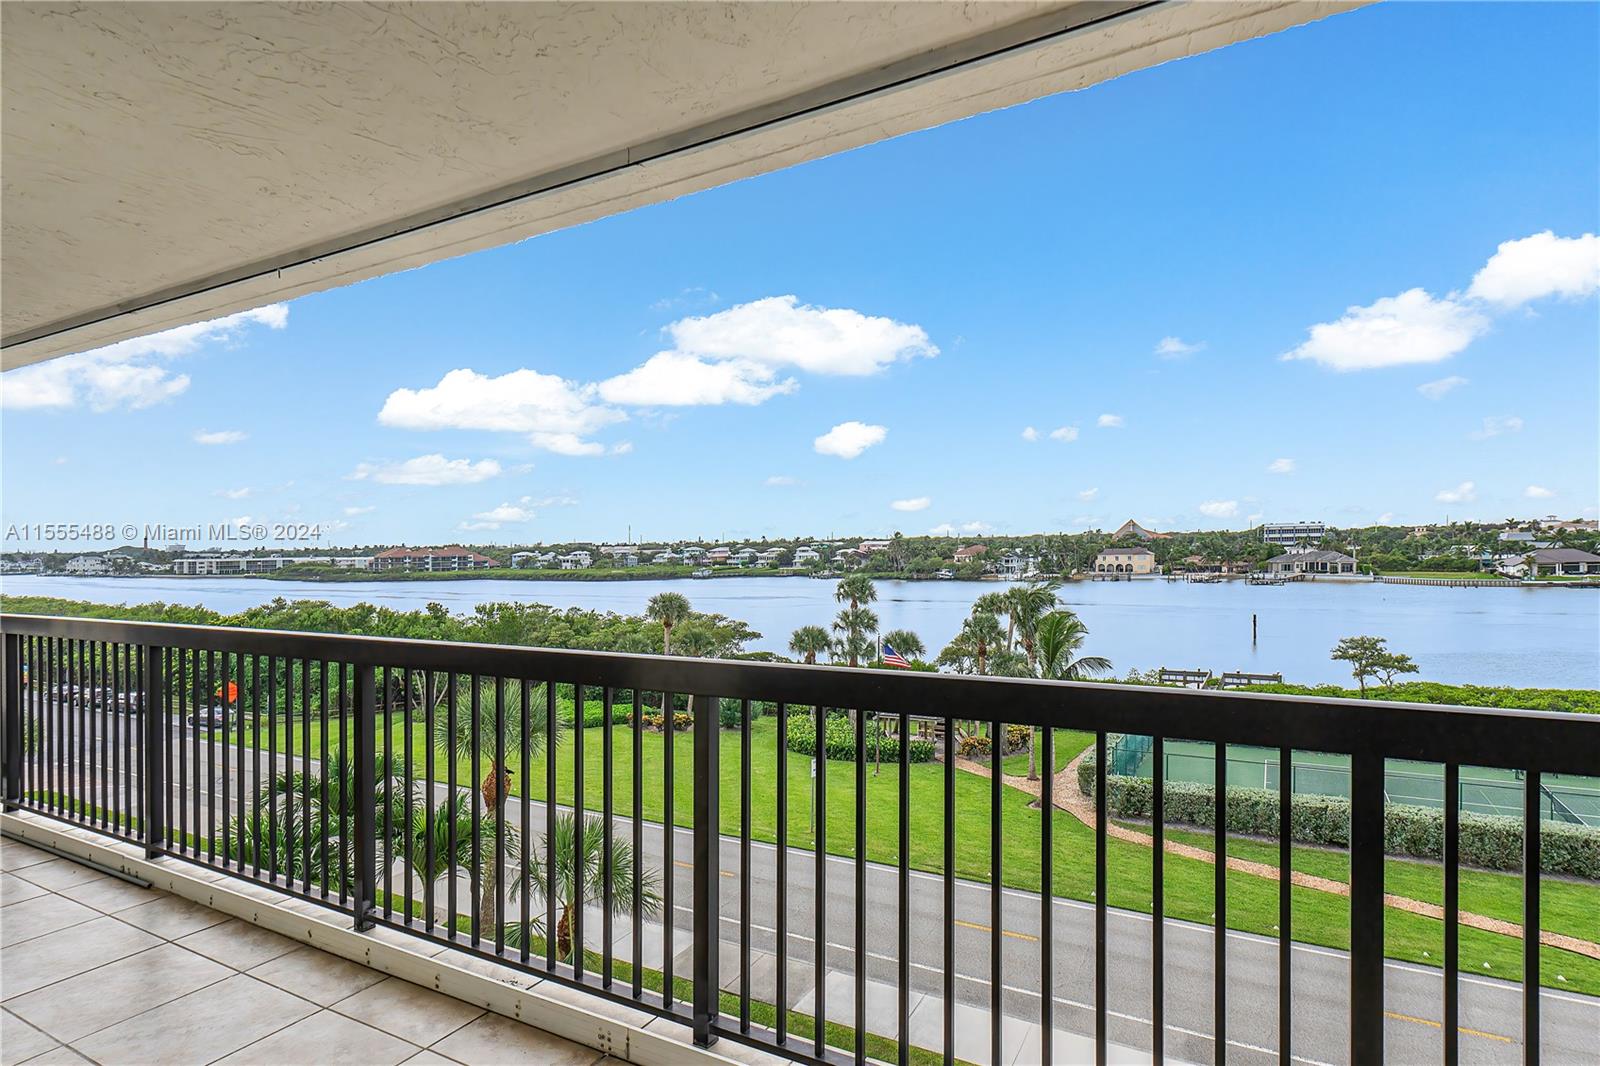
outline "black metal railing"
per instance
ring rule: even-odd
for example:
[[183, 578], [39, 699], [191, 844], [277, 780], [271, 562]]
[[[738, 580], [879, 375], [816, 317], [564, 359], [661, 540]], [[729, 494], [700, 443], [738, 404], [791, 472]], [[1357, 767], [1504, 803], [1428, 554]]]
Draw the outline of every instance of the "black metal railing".
[[[913, 763], [915, 723], [926, 722], [951, 750], [961, 723], [984, 723], [997, 749], [1010, 725], [1039, 729], [1041, 795], [1054, 795], [1057, 730], [1094, 735], [1092, 996], [1075, 1028], [1102, 1063], [1112, 1039], [1109, 1010], [1107, 733], [1150, 736], [1153, 782], [1148, 1030], [1139, 1040], [1159, 1062], [1168, 1051], [1163, 746], [1168, 737], [1215, 744], [1216, 782], [1225, 782], [1229, 744], [1271, 748], [1288, 768], [1297, 752], [1344, 753], [1351, 762], [1348, 1060], [1364, 1065], [1384, 1059], [1384, 759], [1441, 763], [1446, 796], [1456, 797], [1462, 765], [1524, 771], [1523, 1061], [1539, 1059], [1540, 774], [1600, 775], [1600, 721], [1579, 716], [1094, 684], [1045, 682], [246, 630], [3, 615], [5, 803], [307, 898], [346, 914], [358, 930], [384, 924], [689, 1025], [702, 1045], [727, 1037], [810, 1062], [1015, 1058], [1012, 1026], [1038, 1024], [1038, 1060], [1059, 1058], [1058, 978], [1074, 958], [1057, 948], [1054, 920], [1064, 814], [1040, 803], [1035, 890], [1008, 891], [1008, 805], [1000, 772], [976, 791], [959, 782], [952, 749], [937, 767]], [[1226, 788], [1215, 788], [1211, 1061], [1223, 1062], [1229, 1048]], [[1458, 1060], [1458, 804], [1445, 803], [1443, 1060]], [[1277, 1057], [1290, 1061], [1292, 1023], [1290, 833], [1279, 832]], [[1004, 935], [1019, 911], [1037, 907], [1037, 957], [1018, 967]], [[937, 928], [912, 927], [915, 878], [937, 881]], [[798, 801], [790, 778], [810, 756], [790, 754], [804, 721], [814, 733], [813, 782]], [[959, 876], [958, 832], [988, 845], [988, 869]], [[987, 1031], [970, 1056], [957, 1053], [968, 1026], [957, 1012], [987, 1005]], [[752, 950], [773, 958], [771, 995], [754, 990]], [[869, 972], [896, 986], [892, 1005], [869, 1003]], [[1279, 826], [1289, 826], [1291, 773], [1278, 774]], [[1029, 967], [1038, 992], [1019, 1010], [1013, 988]], [[851, 1003], [832, 1004], [829, 975], [836, 965]], [[677, 745], [688, 741], [691, 781], [674, 774]], [[886, 763], [871, 758], [888, 725], [897, 741]], [[684, 974], [678, 913], [687, 910], [690, 953]], [[752, 746], [774, 716], [771, 757]], [[922, 1024], [912, 1014], [924, 994], [939, 1015]], [[958, 927], [987, 933], [958, 952]], [[869, 790], [894, 799], [869, 814]], [[835, 740], [849, 759], [823, 758]]]

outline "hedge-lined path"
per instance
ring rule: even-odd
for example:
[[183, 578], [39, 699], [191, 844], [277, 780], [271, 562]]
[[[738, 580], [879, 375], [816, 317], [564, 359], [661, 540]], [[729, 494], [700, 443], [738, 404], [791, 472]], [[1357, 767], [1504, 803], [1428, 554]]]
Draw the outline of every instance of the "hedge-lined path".
[[[1068, 812], [1090, 829], [1095, 829], [1096, 813], [1089, 799], [1076, 788], [1079, 765], [1087, 754], [1087, 749], [1075, 757], [1055, 775], [1053, 797], [1055, 807]], [[1543, 929], [1540, 935], [1540, 944], [1600, 960], [1600, 943]], [[1460, 924], [1487, 932], [1522, 939], [1523, 927], [1519, 924], [1464, 911], [1459, 913]], [[1441, 921], [1446, 917], [1442, 906], [1393, 894], [1384, 894], [1385, 906]], [[1350, 895], [1347, 883], [1298, 871], [1290, 871], [1291, 883], [1296, 886], [1340, 896]], [[1279, 867], [1235, 857], [1227, 857], [1227, 869], [1273, 881], [1280, 880]], [[1215, 862], [1214, 852], [1178, 841], [1165, 840], [1164, 852], [1210, 864]], [[1111, 837], [1148, 848], [1153, 846], [1153, 836], [1108, 821], [1106, 832]], [[1001, 774], [1002, 783], [1039, 799], [1042, 783], [1022, 775]], [[988, 765], [957, 757], [957, 769], [985, 778], [992, 774]]]

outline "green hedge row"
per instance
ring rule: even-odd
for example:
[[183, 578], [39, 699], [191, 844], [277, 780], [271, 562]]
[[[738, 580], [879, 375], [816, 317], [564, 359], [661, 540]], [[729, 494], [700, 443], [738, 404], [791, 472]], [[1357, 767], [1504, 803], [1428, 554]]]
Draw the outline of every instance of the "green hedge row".
[[[830, 715], [827, 720], [825, 736], [826, 759], [854, 760], [856, 756], [854, 727], [845, 715]], [[814, 716], [796, 713], [787, 719], [787, 746], [790, 751], [809, 756], [816, 755], [816, 737]], [[899, 741], [895, 737], [883, 736], [880, 745], [878, 739], [882, 726], [876, 720], [865, 723], [865, 757], [870, 760], [880, 758], [885, 762], [897, 761], [899, 757]], [[935, 755], [935, 744], [928, 740], [912, 737], [909, 746], [909, 761], [915, 763], [931, 762]]]
[[[1461, 812], [1459, 827], [1460, 858], [1463, 865], [1498, 870], [1518, 871], [1522, 868], [1523, 836], [1521, 819]], [[1541, 870], [1600, 881], [1600, 828], [1545, 821], [1541, 823]], [[1442, 858], [1444, 829], [1443, 809], [1391, 804], [1385, 809], [1385, 848], [1386, 854], [1435, 859]], [[1303, 843], [1344, 848], [1350, 846], [1350, 800], [1340, 797], [1297, 795], [1291, 799], [1291, 840]], [[1279, 831], [1279, 797], [1274, 790], [1229, 787], [1226, 798], [1226, 819], [1229, 832], [1275, 838]], [[1215, 829], [1213, 786], [1189, 782], [1167, 782], [1163, 814], [1167, 823]], [[1113, 816], [1144, 819], [1152, 816], [1153, 785], [1148, 778], [1112, 776], [1107, 778], [1107, 808]], [[1079, 763], [1079, 786], [1084, 795], [1094, 795], [1093, 756]]]

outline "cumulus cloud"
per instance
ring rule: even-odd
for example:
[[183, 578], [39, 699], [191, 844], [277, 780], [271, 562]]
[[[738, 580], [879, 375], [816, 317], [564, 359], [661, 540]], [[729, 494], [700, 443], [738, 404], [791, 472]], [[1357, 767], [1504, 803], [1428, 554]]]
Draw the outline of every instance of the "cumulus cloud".
[[1274, 474], [1286, 475], [1294, 472], [1296, 468], [1296, 461], [1291, 458], [1277, 458], [1267, 465], [1267, 472]]
[[1236, 517], [1238, 513], [1238, 500], [1211, 500], [1199, 504], [1197, 509], [1204, 515], [1214, 518], [1229, 518]]
[[507, 502], [489, 510], [472, 514], [472, 523], [462, 522], [462, 528], [477, 529], [498, 529], [503, 523], [525, 523], [534, 520], [536, 513], [532, 507], [533, 498], [525, 496], [515, 503]]
[[924, 496], [919, 497], [892, 501], [890, 505], [892, 509], [904, 512], [916, 512], [926, 510], [931, 504], [931, 498]]
[[604, 444], [587, 439], [601, 428], [625, 420], [627, 414], [599, 402], [595, 387], [577, 384], [557, 376], [522, 368], [494, 378], [468, 369], [456, 369], [446, 373], [435, 387], [396, 390], [388, 396], [377, 420], [390, 427], [419, 430], [470, 429], [524, 434], [532, 446], [562, 455], [587, 456], [605, 453]]
[[887, 430], [885, 426], [865, 424], [859, 421], [848, 421], [837, 425], [814, 440], [814, 450], [820, 454], [836, 456], [845, 459], [853, 459], [869, 448], [881, 443], [886, 437]]
[[1188, 343], [1175, 336], [1162, 337], [1154, 349], [1155, 354], [1164, 359], [1180, 359], [1200, 351], [1206, 347], [1205, 342]]
[[275, 304], [203, 322], [187, 325], [73, 355], [53, 359], [8, 372], [0, 378], [0, 406], [13, 409], [64, 409], [86, 404], [94, 411], [146, 408], [180, 395], [191, 385], [189, 375], [175, 372], [167, 363], [213, 345], [235, 344], [246, 330], [253, 325], [282, 330], [288, 322], [288, 305]]
[[1600, 237], [1590, 233], [1574, 238], [1560, 238], [1547, 230], [1525, 238], [1503, 242], [1472, 281], [1467, 295], [1505, 309], [1510, 309], [1540, 298], [1554, 296], [1570, 299], [1585, 297], [1600, 289]]
[[943, 523], [929, 529], [929, 535], [947, 537], [959, 535], [983, 535], [992, 532], [994, 527], [989, 523], [981, 521], [971, 521], [961, 524]]
[[371, 480], [381, 484], [427, 486], [436, 486], [478, 483], [500, 475], [503, 470], [497, 460], [487, 459], [474, 462], [467, 459], [448, 459], [436, 453], [394, 463], [360, 463], [348, 477], [352, 480]]
[[1445, 503], [1468, 503], [1473, 502], [1477, 499], [1474, 481], [1464, 481], [1452, 489], [1441, 490], [1436, 495], [1434, 500]]
[[1351, 306], [1337, 321], [1312, 325], [1307, 341], [1281, 357], [1285, 360], [1309, 359], [1327, 368], [1343, 372], [1417, 363], [1435, 363], [1456, 355], [1488, 328], [1488, 318], [1468, 305], [1448, 297], [1437, 299], [1419, 287], [1392, 297], [1384, 297], [1367, 306]]
[[1075, 426], [1062, 426], [1053, 430], [1049, 433], [1050, 439], [1066, 442], [1072, 442], [1077, 440], [1079, 436], [1079, 429]]
[[1417, 387], [1417, 391], [1427, 399], [1437, 401], [1453, 390], [1468, 383], [1469, 379], [1460, 376], [1453, 375], [1427, 382]]
[[1025, 427], [1021, 432], [1021, 436], [1024, 441], [1031, 442], [1036, 442], [1039, 438], [1039, 434], [1035, 427], [1030, 425]]
[[1082, 490], [1077, 494], [1081, 501], [1093, 501], [1098, 495], [1099, 491], [1098, 487]]
[[1101, 414], [1097, 420], [1097, 426], [1101, 428], [1122, 428], [1124, 425], [1124, 420], [1121, 415], [1113, 414]]
[[1534, 484], [1529, 484], [1524, 491], [1524, 497], [1531, 499], [1546, 499], [1553, 498], [1556, 494], [1554, 491], [1546, 487]]
[[193, 440], [199, 444], [209, 446], [229, 445], [241, 442], [247, 438], [247, 433], [238, 430], [208, 431], [201, 430], [194, 433]]
[[731, 403], [754, 405], [799, 388], [795, 377], [780, 375], [789, 370], [832, 376], [869, 376], [897, 362], [939, 354], [922, 327], [845, 308], [825, 308], [801, 304], [793, 294], [760, 299], [709, 315], [685, 317], [665, 327], [673, 346], [630, 371], [599, 383], [599, 394], [606, 402], [636, 406], [713, 405]]
[[1469, 436], [1476, 441], [1519, 432], [1524, 428], [1524, 422], [1522, 418], [1514, 415], [1490, 416], [1483, 419], [1481, 428], [1472, 432]]

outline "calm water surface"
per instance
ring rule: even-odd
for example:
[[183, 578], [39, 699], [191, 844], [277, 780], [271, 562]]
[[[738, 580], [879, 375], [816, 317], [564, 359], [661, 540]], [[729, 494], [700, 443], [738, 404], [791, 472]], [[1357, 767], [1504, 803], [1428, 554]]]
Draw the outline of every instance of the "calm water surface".
[[[1283, 673], [1287, 680], [1303, 683], [1348, 682], [1348, 673], [1327, 657], [1338, 638], [1355, 635], [1379, 635], [1418, 661], [1423, 679], [1447, 682], [1600, 689], [1600, 593], [1594, 590], [1501, 588], [1469, 589], [1381, 584], [1315, 582], [1256, 588], [1239, 581], [1205, 585], [1146, 580], [1068, 584], [1061, 595], [1091, 630], [1085, 652], [1109, 657], [1117, 673], [1159, 666]], [[163, 578], [131, 579], [7, 576], [3, 591], [112, 603], [174, 602], [235, 612], [277, 597], [322, 599], [344, 606], [364, 601], [406, 610], [437, 602], [458, 613], [488, 601], [509, 600], [639, 614], [650, 596], [669, 589], [687, 594], [696, 609], [740, 618], [764, 635], [751, 648], [783, 652], [790, 631], [804, 624], [827, 624], [837, 611], [831, 581], [776, 577], [665, 581], [528, 581], [478, 580], [360, 583], [296, 582], [233, 578]], [[879, 582], [876, 608], [884, 629], [910, 628], [935, 652], [955, 634], [976, 596], [1004, 587], [995, 582]], [[1251, 641], [1251, 615], [1258, 620], [1258, 640]]]

